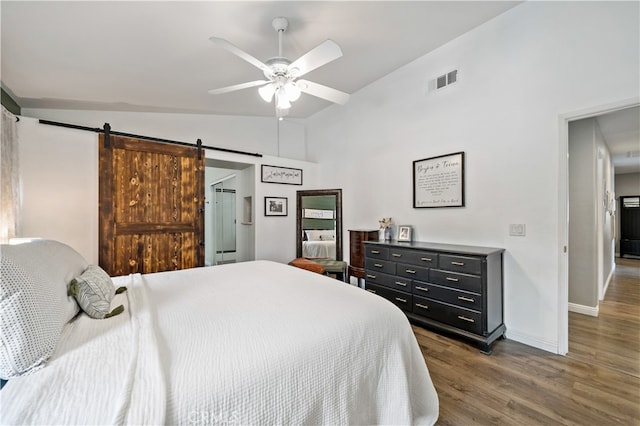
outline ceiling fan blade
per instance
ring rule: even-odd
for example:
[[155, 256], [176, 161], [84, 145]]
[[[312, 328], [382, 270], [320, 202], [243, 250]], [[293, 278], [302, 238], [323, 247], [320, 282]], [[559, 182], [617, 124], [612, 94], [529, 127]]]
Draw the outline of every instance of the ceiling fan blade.
[[213, 95], [222, 94], [238, 90], [240, 90], [265, 84], [270, 82], [266, 80], [258, 80], [235, 85], [225, 87], [217, 89], [212, 89], [207, 92]]
[[343, 105], [349, 100], [350, 95], [344, 92], [322, 85], [306, 80], [297, 80], [296, 83], [297, 87], [303, 92], [338, 104]]
[[264, 71], [270, 68], [265, 64], [251, 55], [245, 52], [239, 48], [228, 41], [224, 39], [216, 37], [210, 37], [209, 40], [218, 45], [226, 49], [237, 56], [253, 65], [258, 68]]
[[288, 70], [291, 75], [295, 77], [299, 77], [342, 56], [342, 52], [340, 48], [336, 43], [329, 39], [328, 39], [296, 60], [288, 66]]

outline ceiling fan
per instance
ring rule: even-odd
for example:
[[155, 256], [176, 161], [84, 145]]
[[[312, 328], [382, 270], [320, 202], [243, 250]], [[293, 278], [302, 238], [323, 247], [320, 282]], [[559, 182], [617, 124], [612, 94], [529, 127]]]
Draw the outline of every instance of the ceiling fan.
[[293, 62], [282, 56], [282, 37], [288, 26], [288, 20], [283, 17], [275, 17], [271, 23], [278, 35], [278, 56], [269, 59], [264, 63], [224, 39], [216, 37], [209, 37], [212, 42], [222, 47], [258, 68], [263, 72], [265, 79], [252, 81], [207, 91], [215, 95], [253, 87], [261, 86], [258, 91], [262, 99], [270, 103], [275, 98], [276, 115], [280, 118], [287, 115], [293, 101], [297, 100], [302, 92], [339, 104], [345, 104], [349, 98], [349, 94], [323, 85], [299, 78], [311, 71], [332, 61], [342, 56], [342, 51], [336, 43], [328, 39]]

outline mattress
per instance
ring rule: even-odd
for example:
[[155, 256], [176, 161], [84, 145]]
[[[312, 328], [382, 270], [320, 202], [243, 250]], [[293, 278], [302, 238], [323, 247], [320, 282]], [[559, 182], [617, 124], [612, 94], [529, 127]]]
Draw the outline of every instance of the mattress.
[[169, 272], [113, 278], [116, 285], [127, 285], [128, 292], [116, 296], [115, 304], [123, 303], [126, 313], [106, 320], [94, 320], [81, 313], [66, 325], [55, 353], [44, 369], [10, 380], [0, 393], [2, 424], [414, 424], [434, 424], [438, 416], [438, 399], [420, 350], [405, 315], [387, 300], [331, 278], [274, 262], [256, 261]]

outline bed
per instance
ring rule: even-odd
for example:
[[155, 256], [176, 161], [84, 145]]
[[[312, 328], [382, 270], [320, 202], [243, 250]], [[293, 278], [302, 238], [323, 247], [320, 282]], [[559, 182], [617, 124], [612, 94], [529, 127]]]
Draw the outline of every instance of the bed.
[[[107, 319], [93, 319], [83, 312], [75, 313], [64, 282], [89, 267], [70, 247], [51, 241], [40, 241], [24, 246], [0, 246], [2, 297], [2, 374], [9, 379], [0, 393], [1, 423], [11, 424], [434, 424], [438, 416], [438, 399], [422, 355], [405, 315], [385, 299], [328, 277], [270, 261], [256, 261], [143, 275], [137, 274], [112, 278], [115, 287], [126, 286], [126, 292], [114, 295], [110, 306], [123, 305], [125, 312]], [[31, 301], [46, 319], [46, 328], [62, 323], [49, 356], [29, 365], [26, 371], [7, 368], [7, 352], [13, 344], [10, 335], [17, 327], [10, 319], [19, 314], [5, 312], [15, 299], [22, 297], [47, 299]], [[15, 295], [18, 281], [25, 294]], [[30, 292], [40, 285], [42, 297]], [[64, 317], [54, 322], [52, 311]]]
[[310, 259], [319, 258], [332, 259], [336, 259], [336, 251], [335, 230], [304, 230], [305, 235], [302, 244], [302, 257]]

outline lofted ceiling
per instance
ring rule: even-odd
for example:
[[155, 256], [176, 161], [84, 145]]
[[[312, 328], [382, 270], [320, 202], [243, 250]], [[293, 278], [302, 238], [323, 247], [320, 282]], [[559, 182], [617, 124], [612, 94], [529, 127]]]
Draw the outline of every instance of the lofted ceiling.
[[[263, 78], [261, 71], [208, 40], [212, 36], [224, 38], [263, 62], [278, 54], [278, 37], [271, 24], [273, 17], [284, 16], [290, 21], [283, 39], [283, 55], [293, 61], [330, 37], [342, 48], [343, 56], [307, 74], [306, 79], [352, 94], [373, 82], [517, 5], [520, 1], [117, 1], [2, 1], [0, 5], [1, 29], [1, 86], [24, 108], [75, 109], [213, 114], [251, 116], [274, 116], [274, 106], [261, 100], [256, 87], [220, 95], [209, 95], [208, 90]], [[612, 153], [617, 172], [640, 171], [639, 108], [599, 116], [598, 121]], [[290, 117], [306, 118], [331, 105], [328, 101], [304, 94], [291, 108]]]
[[[274, 116], [274, 106], [259, 99], [256, 87], [222, 95], [209, 95], [208, 90], [264, 78], [260, 70], [208, 40], [212, 36], [224, 38], [263, 62], [278, 54], [278, 37], [272, 26], [273, 17], [284, 16], [290, 21], [283, 38], [283, 55], [293, 61], [328, 38], [336, 42], [344, 52], [342, 57], [307, 74], [306, 79], [346, 92], [352, 93], [520, 3], [513, 1], [280, 1], [228, 2], [206, 1], [68, 1], [6, 1], [1, 2], [2, 60], [2, 85], [23, 108], [45, 108], [222, 114], [254, 116]], [[305, 118], [332, 104], [327, 101], [304, 94], [291, 108], [290, 117]]]

